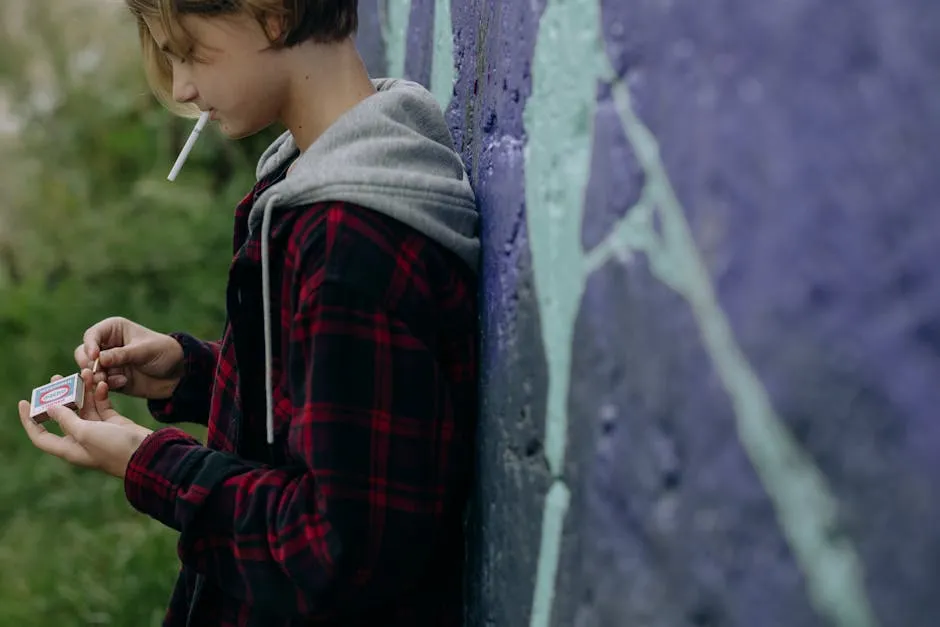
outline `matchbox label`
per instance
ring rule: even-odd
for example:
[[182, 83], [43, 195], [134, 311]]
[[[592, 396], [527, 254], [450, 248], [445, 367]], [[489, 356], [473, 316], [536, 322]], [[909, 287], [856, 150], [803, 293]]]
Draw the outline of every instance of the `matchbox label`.
[[44, 405], [55, 402], [72, 393], [72, 387], [70, 383], [65, 385], [47, 390], [40, 394], [37, 400], [37, 405]]
[[37, 414], [42, 413], [52, 406], [70, 403], [76, 401], [78, 396], [78, 375], [73, 375], [66, 378], [39, 387], [34, 389], [32, 399], [32, 414]]

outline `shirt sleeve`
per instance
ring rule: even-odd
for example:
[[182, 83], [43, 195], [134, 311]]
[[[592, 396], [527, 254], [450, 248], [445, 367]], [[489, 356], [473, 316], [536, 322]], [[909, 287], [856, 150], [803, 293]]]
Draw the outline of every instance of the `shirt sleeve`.
[[271, 468], [204, 447], [179, 429], [168, 427], [152, 433], [135, 454], [126, 473], [125, 492], [132, 506], [181, 532], [180, 557], [232, 596], [278, 612], [326, 618], [383, 602], [416, 582], [440, 540], [445, 517], [454, 515], [446, 505], [456, 451], [454, 414], [444, 377], [430, 348], [403, 322], [374, 298], [348, 285], [308, 273], [291, 320], [289, 365], [291, 416], [288, 439], [295, 466]]
[[170, 398], [166, 399], [148, 399], [147, 406], [152, 416], [159, 422], [169, 424], [187, 422], [207, 426], [213, 382], [220, 353], [221, 341], [202, 341], [186, 333], [174, 332], [169, 335], [177, 340], [183, 349], [184, 373]]

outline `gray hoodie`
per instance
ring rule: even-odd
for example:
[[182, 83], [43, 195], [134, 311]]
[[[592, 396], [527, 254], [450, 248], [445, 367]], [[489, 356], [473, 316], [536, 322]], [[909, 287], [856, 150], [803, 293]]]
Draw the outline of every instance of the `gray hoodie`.
[[[249, 231], [261, 227], [262, 271], [266, 370], [267, 440], [273, 443], [273, 408], [269, 253], [268, 248], [272, 213], [290, 210], [322, 201], [344, 201], [357, 204], [385, 214], [417, 230], [454, 252], [474, 271], [478, 269], [479, 240], [477, 235], [478, 213], [472, 188], [437, 101], [425, 88], [416, 83], [398, 79], [378, 79], [373, 81], [377, 92], [344, 114], [319, 137], [296, 161], [285, 179], [265, 190], [256, 200], [249, 215]], [[260, 157], [256, 174], [259, 180], [273, 172], [295, 156], [298, 150], [290, 133], [285, 131]]]

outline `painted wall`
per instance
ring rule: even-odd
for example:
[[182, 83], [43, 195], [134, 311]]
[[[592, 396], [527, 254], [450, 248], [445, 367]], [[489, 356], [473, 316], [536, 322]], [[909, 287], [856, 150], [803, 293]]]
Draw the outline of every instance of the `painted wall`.
[[480, 433], [480, 482], [471, 524], [468, 626], [810, 627], [934, 627], [940, 610], [940, 174], [940, 4], [932, 0], [863, 0], [851, 3], [798, 0], [783, 3], [559, 0], [362, 0], [362, 48], [372, 72], [420, 80], [439, 96], [474, 181], [484, 218], [484, 408]]

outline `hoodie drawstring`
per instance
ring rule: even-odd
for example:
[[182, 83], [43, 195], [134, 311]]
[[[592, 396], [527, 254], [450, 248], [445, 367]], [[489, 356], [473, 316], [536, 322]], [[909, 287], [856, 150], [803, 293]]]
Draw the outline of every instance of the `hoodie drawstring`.
[[[270, 297], [269, 257], [268, 244], [270, 229], [271, 210], [278, 197], [274, 196], [266, 203], [263, 216], [261, 238], [262, 274], [264, 333], [265, 343], [265, 376], [266, 398], [266, 419], [267, 441], [269, 445], [273, 443], [273, 396], [271, 334]], [[205, 582], [205, 577], [201, 574], [197, 574], [194, 590], [186, 620], [186, 626], [191, 627], [195, 609], [201, 596]]]
[[265, 381], [266, 403], [266, 419], [267, 441], [269, 445], [274, 443], [273, 424], [273, 393], [272, 341], [270, 303], [269, 248], [271, 213], [278, 196], [274, 194], [266, 203], [264, 208], [261, 232], [262, 286], [263, 312], [265, 351]]

